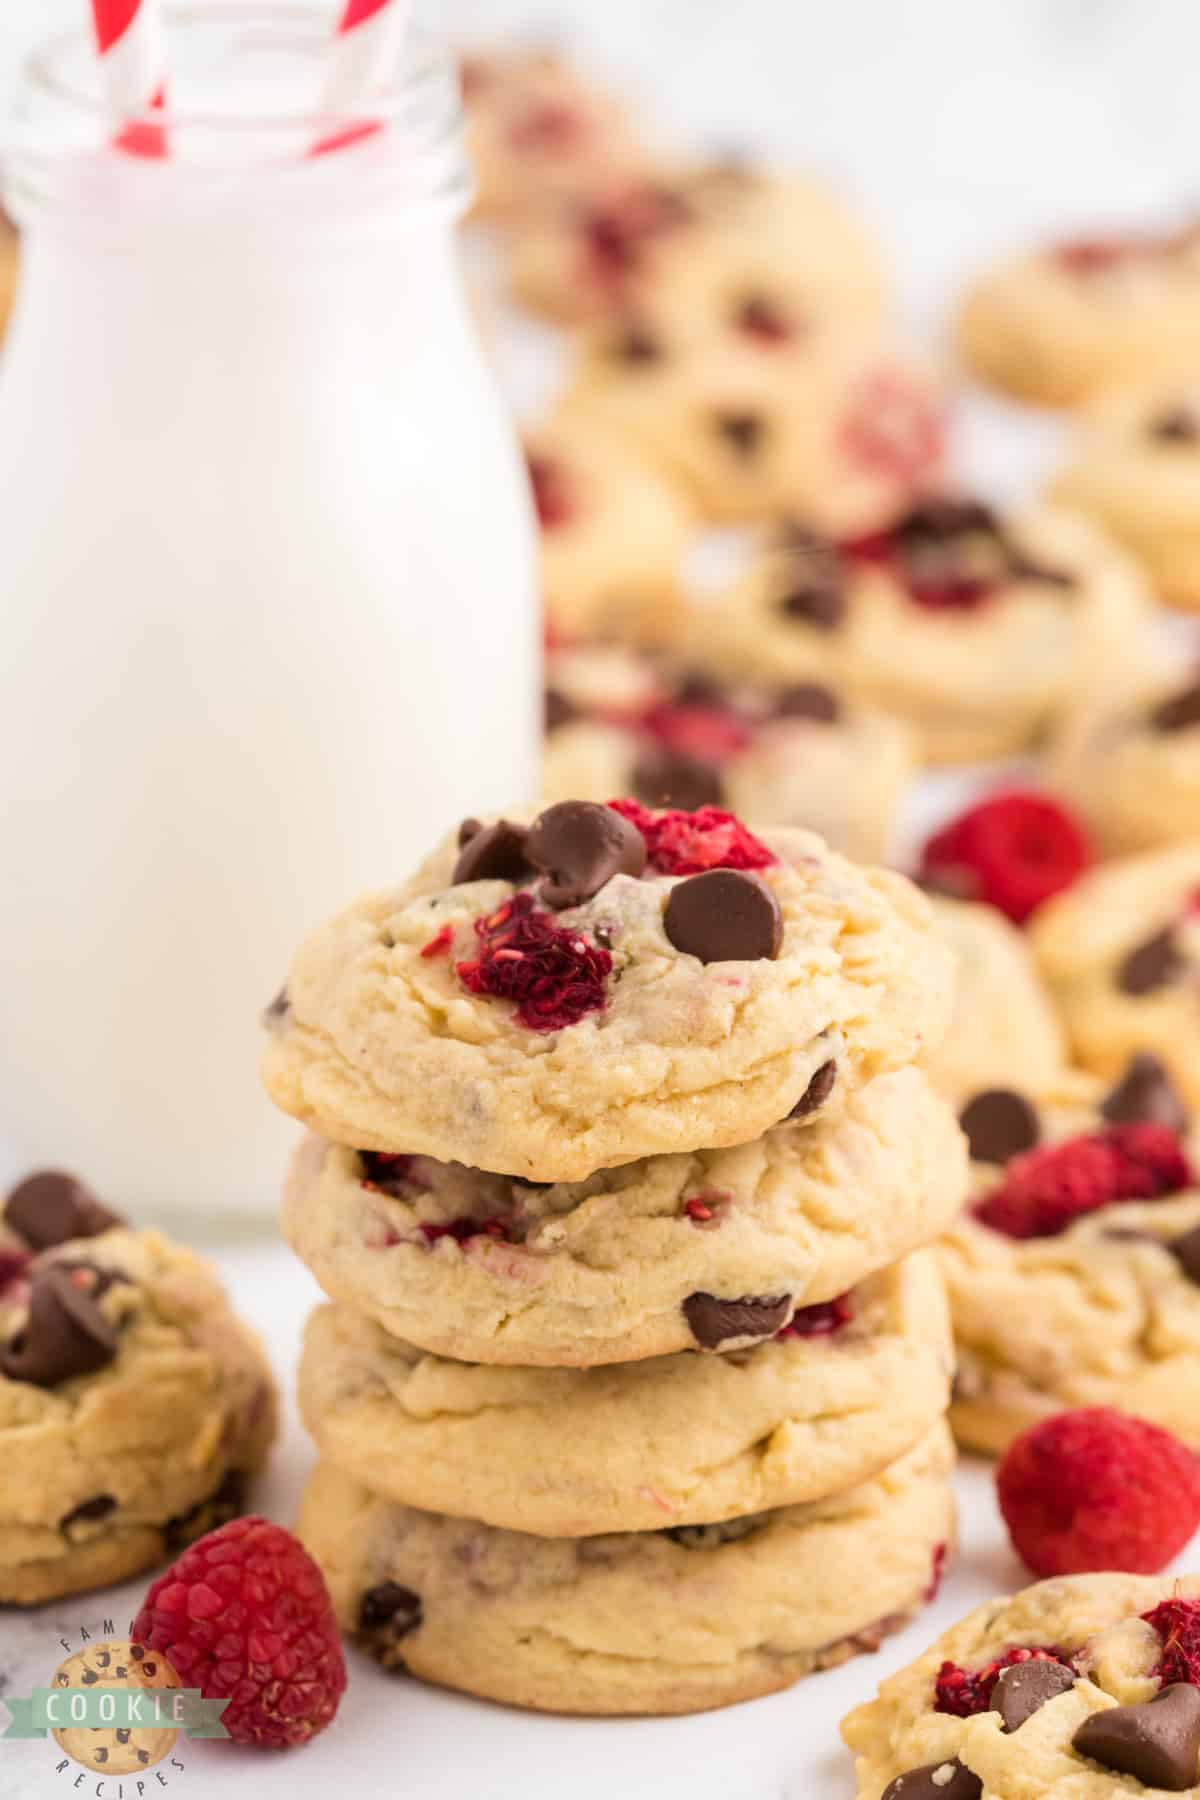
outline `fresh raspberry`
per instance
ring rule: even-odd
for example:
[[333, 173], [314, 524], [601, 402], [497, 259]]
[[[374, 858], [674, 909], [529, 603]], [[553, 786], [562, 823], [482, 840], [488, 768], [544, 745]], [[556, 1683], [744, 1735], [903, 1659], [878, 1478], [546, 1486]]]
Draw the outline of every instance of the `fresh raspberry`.
[[542, 530], [548, 532], [569, 522], [575, 510], [568, 480], [561, 465], [548, 458], [532, 454], [527, 457], [527, 466], [538, 523]]
[[1071, 1668], [1071, 1660], [1057, 1649], [1017, 1647], [1009, 1650], [980, 1669], [972, 1672], [949, 1661], [942, 1662], [935, 1680], [935, 1712], [966, 1718], [989, 1711], [992, 1693], [999, 1675], [1007, 1668], [1031, 1661], [1052, 1661]]
[[1156, 1631], [1163, 1643], [1163, 1652], [1154, 1673], [1163, 1686], [1181, 1682], [1200, 1687], [1200, 1601], [1172, 1596], [1141, 1617]]
[[260, 1517], [240, 1517], [199, 1539], [152, 1584], [132, 1627], [132, 1638], [166, 1655], [185, 1688], [198, 1688], [204, 1697], [229, 1699], [221, 1721], [238, 1744], [282, 1748], [306, 1743], [333, 1721], [347, 1681], [339, 1631], [323, 1574], [298, 1540], [287, 1530]]
[[605, 982], [613, 967], [611, 954], [576, 931], [559, 928], [550, 913], [538, 909], [531, 894], [522, 891], [491, 914], [475, 920], [475, 931], [481, 946], [479, 959], [457, 962], [456, 973], [467, 991], [515, 1001], [517, 1022], [532, 1030], [552, 1032], [573, 1024], [606, 1004]]
[[853, 1317], [853, 1306], [850, 1294], [846, 1293], [827, 1301], [797, 1309], [788, 1324], [775, 1334], [777, 1340], [832, 1335], [849, 1323]]
[[775, 864], [776, 858], [763, 843], [752, 835], [733, 814], [711, 805], [688, 812], [677, 810], [654, 812], [632, 799], [615, 799], [608, 804], [636, 827], [646, 840], [649, 864], [660, 873], [671, 875], [689, 875], [717, 868], [745, 870], [759, 869]]
[[1103, 1570], [1148, 1574], [1161, 1570], [1185, 1545], [1200, 1524], [1200, 1457], [1161, 1427], [1101, 1406], [1061, 1413], [1036, 1425], [1013, 1442], [996, 1472], [998, 1501], [1016, 1551], [1039, 1578]]
[[718, 766], [744, 750], [751, 741], [751, 732], [743, 719], [732, 709], [715, 704], [686, 703], [658, 705], [648, 710], [641, 721], [642, 727], [654, 740], [671, 750]]
[[1056, 802], [1037, 793], [1005, 789], [972, 806], [927, 841], [922, 855], [920, 874], [931, 885], [993, 905], [1016, 923], [1023, 923], [1038, 905], [1073, 884], [1094, 859], [1090, 843], [1080, 824]]
[[1152, 1124], [1118, 1124], [1021, 1154], [1008, 1162], [1002, 1182], [974, 1207], [975, 1217], [992, 1229], [1014, 1239], [1059, 1236], [1076, 1218], [1105, 1206], [1126, 1201], [1155, 1199], [1182, 1191], [1193, 1184], [1195, 1178], [1179, 1138], [1165, 1126]]

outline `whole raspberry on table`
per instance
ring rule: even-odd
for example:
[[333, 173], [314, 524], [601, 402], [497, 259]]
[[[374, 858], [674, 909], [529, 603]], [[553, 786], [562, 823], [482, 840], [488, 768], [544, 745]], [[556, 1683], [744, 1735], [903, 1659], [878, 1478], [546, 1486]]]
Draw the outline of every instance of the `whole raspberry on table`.
[[958, 897], [990, 903], [1018, 924], [1024, 923], [1038, 906], [1073, 884], [1094, 860], [1091, 844], [1081, 825], [1057, 802], [1041, 794], [1014, 789], [997, 792], [967, 810], [928, 840], [922, 853], [919, 874], [925, 884]]
[[609, 801], [610, 806], [639, 830], [646, 841], [648, 862], [656, 871], [669, 875], [690, 875], [718, 868], [754, 870], [772, 866], [777, 860], [773, 853], [730, 812], [709, 804], [693, 811], [669, 810], [657, 813], [630, 798]]
[[1154, 1124], [1117, 1125], [1024, 1153], [1008, 1162], [1001, 1183], [976, 1204], [973, 1215], [987, 1227], [1017, 1240], [1060, 1235], [1077, 1218], [1102, 1207], [1127, 1201], [1154, 1199], [1182, 1191], [1196, 1179], [1178, 1137], [1165, 1126]]
[[315, 1562], [292, 1533], [258, 1516], [235, 1519], [198, 1540], [151, 1586], [132, 1627], [132, 1637], [167, 1656], [185, 1688], [198, 1688], [204, 1697], [229, 1699], [221, 1719], [231, 1739], [239, 1744], [280, 1748], [306, 1743], [332, 1722], [347, 1682], [340, 1635], [325, 1581]]
[[935, 1679], [935, 1711], [963, 1718], [990, 1711], [992, 1694], [1000, 1674], [1008, 1668], [1031, 1661], [1052, 1661], [1071, 1668], [1070, 1659], [1055, 1649], [1040, 1647], [1015, 1647], [976, 1670], [969, 1670], [949, 1661], [942, 1662]]
[[1110, 1408], [1097, 1407], [1061, 1413], [1024, 1432], [1010, 1447], [997, 1470], [997, 1496], [1015, 1549], [1035, 1575], [1045, 1577], [1100, 1571], [1152, 1574], [1163, 1568], [1187, 1543], [1200, 1524], [1200, 1457], [1166, 1430]]

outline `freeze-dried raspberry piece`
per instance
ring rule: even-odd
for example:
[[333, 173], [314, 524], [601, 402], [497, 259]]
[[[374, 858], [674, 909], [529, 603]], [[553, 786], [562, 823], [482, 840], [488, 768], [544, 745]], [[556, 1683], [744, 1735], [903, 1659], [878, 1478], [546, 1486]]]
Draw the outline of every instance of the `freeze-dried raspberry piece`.
[[606, 980], [613, 967], [612, 955], [579, 932], [557, 927], [551, 914], [538, 908], [531, 893], [521, 892], [492, 913], [476, 920], [474, 928], [481, 947], [478, 958], [456, 963], [457, 977], [469, 992], [514, 1001], [517, 1021], [528, 1029], [545, 1032], [560, 1030], [603, 1008], [606, 1001]]
[[754, 870], [772, 866], [778, 859], [734, 815], [715, 806], [704, 806], [693, 812], [671, 810], [656, 813], [632, 799], [618, 799], [608, 803], [641, 832], [646, 841], [649, 864], [660, 873], [671, 875], [691, 875], [719, 868]]

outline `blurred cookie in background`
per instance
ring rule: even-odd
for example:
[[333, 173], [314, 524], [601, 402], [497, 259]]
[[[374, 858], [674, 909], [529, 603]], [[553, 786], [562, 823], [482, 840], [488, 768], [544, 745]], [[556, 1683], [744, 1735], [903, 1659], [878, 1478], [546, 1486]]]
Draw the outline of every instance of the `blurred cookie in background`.
[[1144, 563], [1155, 588], [1164, 600], [1181, 607], [1200, 611], [1200, 380], [1182, 379], [1148, 388], [1124, 389], [1102, 397], [1089, 409], [1078, 454], [1052, 485], [1055, 497], [1092, 515]]
[[957, 337], [961, 355], [974, 376], [1016, 398], [1044, 406], [1077, 407], [1108, 389], [1166, 371], [1194, 372], [1200, 364], [1200, 223], [1194, 221], [1172, 231], [1138, 231], [1065, 241], [1015, 257], [981, 276], [969, 290], [957, 318]]
[[15, 224], [9, 215], [0, 206], [0, 336], [7, 327], [14, 302], [19, 269], [19, 237]]
[[917, 502], [891, 528], [835, 541], [794, 526], [775, 531], [758, 561], [697, 626], [693, 646], [706, 665], [751, 679], [780, 681], [829, 674], [867, 702], [912, 724], [926, 761], [948, 763], [1004, 755], [1029, 746], [1095, 671], [1136, 653], [1150, 613], [1149, 597], [1137, 567], [1084, 520], [1045, 508], [1008, 518], [971, 499], [934, 498]]
[[1159, 675], [1095, 694], [1082, 694], [1051, 746], [1046, 777], [1084, 818], [1100, 848], [1113, 856], [1200, 840], [1200, 666], [1186, 674]]
[[551, 653], [548, 664], [547, 736], [543, 769], [545, 799], [584, 798], [602, 801], [628, 794], [651, 806], [721, 806], [761, 823], [807, 825], [845, 855], [867, 863], [882, 860], [889, 850], [896, 813], [915, 766], [909, 734], [903, 726], [815, 681], [770, 689], [722, 685], [718, 680], [611, 650], [575, 649]]

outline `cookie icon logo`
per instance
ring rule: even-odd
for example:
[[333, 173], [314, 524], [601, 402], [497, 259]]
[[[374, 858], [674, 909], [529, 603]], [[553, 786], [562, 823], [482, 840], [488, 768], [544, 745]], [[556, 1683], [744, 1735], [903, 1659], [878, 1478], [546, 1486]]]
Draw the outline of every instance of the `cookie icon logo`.
[[[54, 1674], [51, 1690], [70, 1690], [70, 1694], [60, 1694], [64, 1713], [50, 1701], [46, 1716], [76, 1718], [83, 1710], [73, 1700], [79, 1690], [87, 1690], [86, 1716], [101, 1723], [69, 1723], [51, 1727], [54, 1740], [73, 1761], [98, 1774], [121, 1776], [149, 1770], [170, 1754], [180, 1735], [180, 1725], [166, 1722], [175, 1718], [174, 1702], [155, 1699], [153, 1695], [181, 1689], [180, 1677], [162, 1654], [134, 1641], [108, 1639], [88, 1645], [66, 1659]], [[140, 1690], [147, 1696], [143, 1704], [133, 1698]]]

